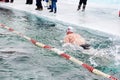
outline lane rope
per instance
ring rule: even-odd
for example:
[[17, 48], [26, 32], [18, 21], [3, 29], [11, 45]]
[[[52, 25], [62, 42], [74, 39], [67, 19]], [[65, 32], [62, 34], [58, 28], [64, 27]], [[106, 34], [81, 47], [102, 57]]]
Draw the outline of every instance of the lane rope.
[[26, 39], [35, 45], [39, 47], [47, 49], [53, 51], [62, 57], [75, 63], [79, 65], [80, 65], [86, 69], [90, 72], [95, 74], [100, 75], [104, 77], [108, 78], [112, 80], [118, 80], [118, 79], [101, 71], [97, 69], [96, 69], [93, 67], [75, 58], [69, 55], [63, 51], [60, 50], [56, 48], [52, 47], [48, 45], [46, 45], [35, 40], [25, 35], [23, 35], [23, 34], [16, 31], [12, 28], [8, 27], [5, 25], [0, 23], [0, 27], [4, 28], [13, 33], [17, 34], [17, 35], [22, 37]]

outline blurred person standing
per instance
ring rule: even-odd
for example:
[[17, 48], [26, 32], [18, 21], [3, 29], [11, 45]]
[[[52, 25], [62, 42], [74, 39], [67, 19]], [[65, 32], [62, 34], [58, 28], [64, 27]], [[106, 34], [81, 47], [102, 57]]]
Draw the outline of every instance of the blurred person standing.
[[[48, 7], [48, 4], [49, 0], [45, 0], [46, 3], [45, 7]], [[44, 1], [44, 0], [43, 0], [43, 1]]]
[[[12, 4], [14, 0], [10, 0], [10, 1]], [[9, 0], [5, 0], [5, 2], [9, 2]]]
[[56, 7], [57, 0], [51, 0], [52, 2], [50, 13], [51, 12], [55, 11], [54, 12], [55, 14], [57, 11], [57, 5]]
[[5, 0], [5, 2], [9, 2], [9, 0]]
[[48, 1], [48, 8], [46, 9], [51, 9], [52, 3], [51, 2], [53, 1], [49, 0]]
[[41, 10], [39, 11], [43, 10], [42, 1], [43, 0], [36, 0], [36, 5], [38, 7], [34, 10]]
[[77, 8], [78, 12], [81, 8], [81, 7], [83, 3], [82, 11], [86, 11], [85, 10], [87, 4], [87, 0], [81, 0], [79, 1], [78, 10]]
[[120, 9], [119, 11], [119, 18], [120, 16]]
[[32, 4], [33, 2], [33, 0], [26, 0], [26, 4]]
[[9, 1], [12, 3], [15, 1], [13, 0]]

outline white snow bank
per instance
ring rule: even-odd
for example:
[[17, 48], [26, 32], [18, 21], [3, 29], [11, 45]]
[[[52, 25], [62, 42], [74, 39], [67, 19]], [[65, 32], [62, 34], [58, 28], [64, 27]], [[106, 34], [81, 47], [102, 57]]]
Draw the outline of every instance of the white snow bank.
[[[89, 0], [86, 8], [86, 11], [85, 12], [77, 11], [77, 8], [79, 0], [58, 0], [57, 4], [58, 10], [56, 14], [52, 13], [49, 13], [49, 12], [46, 8], [45, 6], [43, 10], [44, 11], [37, 11], [35, 10], [36, 6], [35, 4], [36, 4], [35, 0], [34, 1], [32, 5], [27, 5], [25, 4], [25, 0], [15, 0], [14, 3], [2, 3], [1, 1], [0, 5], [6, 7], [6, 6], [11, 8], [15, 8], [16, 9], [25, 11], [30, 12], [39, 16], [43, 16], [50, 19], [55, 20], [56, 20], [79, 26], [90, 28], [92, 29], [101, 31], [115, 35], [116, 35], [120, 36], [120, 28], [119, 30], [120, 24], [120, 17], [118, 17], [118, 11], [119, 13], [118, 7], [120, 7], [120, 6], [113, 4], [115, 5], [108, 5], [108, 4], [106, 5], [93, 3], [92, 4]], [[43, 7], [44, 6], [46, 5], [44, 1], [43, 3]]]

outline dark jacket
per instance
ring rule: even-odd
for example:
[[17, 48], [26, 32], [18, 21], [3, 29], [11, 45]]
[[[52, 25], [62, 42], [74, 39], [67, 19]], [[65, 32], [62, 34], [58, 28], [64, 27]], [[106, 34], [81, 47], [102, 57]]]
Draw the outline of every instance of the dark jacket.
[[53, 0], [51, 1], [57, 2], [57, 0]]

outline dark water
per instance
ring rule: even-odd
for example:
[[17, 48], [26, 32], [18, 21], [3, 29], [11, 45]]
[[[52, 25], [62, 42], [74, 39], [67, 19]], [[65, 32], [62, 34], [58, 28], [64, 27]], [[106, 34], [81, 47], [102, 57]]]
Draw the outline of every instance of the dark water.
[[[45, 44], [50, 45], [66, 52], [71, 55], [84, 62], [95, 67], [97, 69], [106, 73], [114, 76], [120, 79], [120, 37], [110, 35], [105, 33], [84, 28], [76, 26], [72, 26], [76, 28], [76, 32], [79, 33], [84, 36], [86, 40], [90, 43], [94, 50], [95, 55], [82, 54], [87, 52], [83, 52], [76, 50], [74, 50], [70, 48], [66, 49], [63, 48], [61, 43], [60, 42], [63, 38], [65, 34], [65, 31], [68, 25], [58, 22], [53, 22], [44, 18], [41, 18], [31, 14], [24, 12], [17, 11], [13, 10], [5, 9], [1, 7], [0, 8], [0, 23], [2, 23], [8, 26], [13, 28], [17, 31], [22, 33]], [[23, 38], [20, 37], [15, 34], [11, 33], [4, 29], [0, 28], [0, 80], [110, 80], [101, 76], [95, 75], [89, 72], [81, 66], [78, 65], [71, 62], [60, 57], [55, 53], [35, 46], [28, 41]]]

